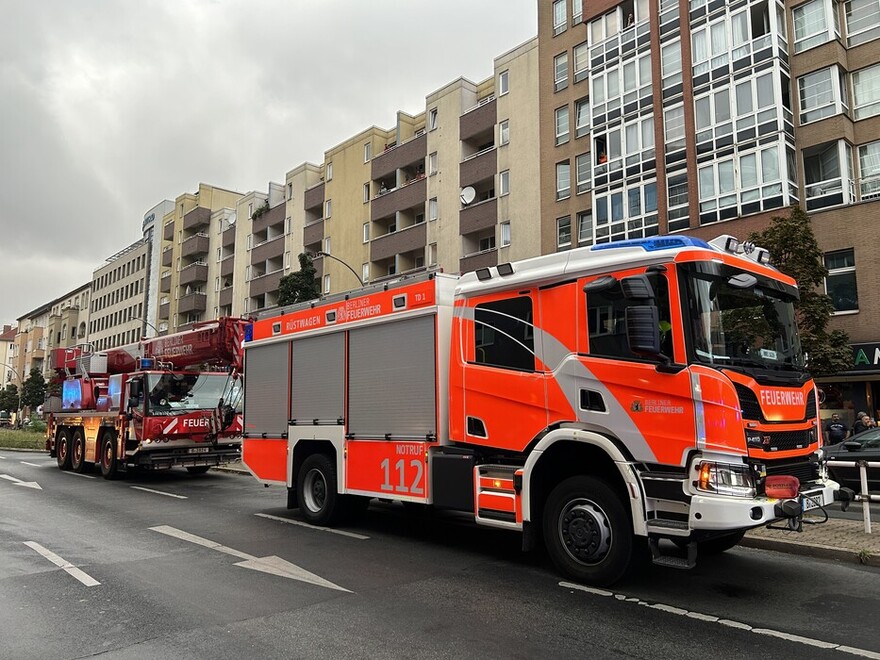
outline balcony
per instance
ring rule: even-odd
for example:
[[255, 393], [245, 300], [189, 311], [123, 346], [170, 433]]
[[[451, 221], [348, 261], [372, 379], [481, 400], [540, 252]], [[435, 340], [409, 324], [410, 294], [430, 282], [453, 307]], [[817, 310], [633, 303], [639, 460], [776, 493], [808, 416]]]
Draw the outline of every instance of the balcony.
[[424, 248], [427, 243], [427, 232], [426, 223], [424, 222], [376, 238], [370, 241], [370, 261], [380, 261], [398, 254], [409, 252], [419, 248]]
[[223, 307], [227, 307], [232, 305], [233, 301], [233, 286], [228, 287], [224, 288], [219, 292], [219, 306]]
[[475, 203], [465, 208], [461, 209], [459, 216], [459, 234], [466, 235], [492, 227], [497, 223], [497, 198], [492, 198], [481, 202]]
[[202, 262], [197, 262], [181, 268], [179, 283], [183, 285], [191, 284], [196, 282], [201, 283], [206, 283], [208, 278], [208, 266]]
[[174, 239], [174, 221], [172, 220], [163, 225], [163, 240], [169, 241]]
[[193, 257], [207, 254], [210, 248], [210, 242], [207, 234], [199, 233], [184, 240], [181, 246], [181, 257]]
[[402, 186], [379, 195], [371, 200], [371, 216], [374, 220], [392, 215], [397, 211], [411, 208], [420, 205], [424, 206], [427, 199], [427, 177], [421, 176]]
[[325, 185], [323, 182], [306, 190], [304, 194], [304, 208], [306, 211], [316, 209], [323, 216], [324, 189]]
[[233, 274], [234, 270], [234, 256], [230, 255], [221, 261], [221, 265], [220, 274], [225, 277]]
[[183, 226], [184, 230], [191, 231], [196, 230], [207, 229], [209, 225], [211, 213], [210, 209], [202, 207], [197, 207], [184, 215]]
[[376, 180], [388, 176], [396, 171], [417, 162], [424, 162], [427, 155], [427, 135], [423, 133], [401, 144], [386, 150], [371, 160], [371, 179]]
[[283, 235], [279, 235], [252, 248], [250, 264], [259, 264], [269, 259], [283, 257], [285, 244]]
[[267, 227], [281, 225], [283, 233], [283, 224], [285, 220], [285, 204], [279, 204], [265, 212], [260, 216], [252, 221], [252, 233], [259, 233], [267, 230]]
[[497, 149], [493, 146], [466, 158], [460, 164], [460, 183], [462, 187], [475, 184], [476, 182], [491, 178], [493, 178], [497, 171]]
[[496, 122], [496, 101], [494, 96], [480, 101], [478, 105], [464, 113], [459, 119], [460, 125], [460, 140], [467, 140], [487, 130], [493, 130]]
[[278, 290], [283, 271], [279, 270], [260, 276], [252, 279], [249, 284], [250, 288], [249, 296], [256, 297], [270, 292], [274, 292]]
[[192, 312], [204, 312], [206, 309], [206, 294], [202, 292], [194, 292], [180, 298], [178, 305], [178, 314], [184, 314]]
[[173, 248], [169, 246], [164, 249], [162, 255], [162, 266], [166, 267], [170, 267], [173, 263]]
[[303, 230], [303, 245], [307, 246], [322, 242], [324, 235], [324, 220], [311, 223], [305, 226]]
[[223, 231], [221, 245], [225, 248], [233, 247], [235, 245], [235, 241], [236, 231], [235, 226], [233, 226]]
[[498, 262], [498, 253], [497, 249], [493, 248], [492, 249], [466, 256], [460, 259], [460, 264], [459, 268], [462, 273], [471, 271], [486, 267], [496, 266]]
[[160, 293], [170, 293], [171, 287], [171, 277], [170, 273], [160, 278]]

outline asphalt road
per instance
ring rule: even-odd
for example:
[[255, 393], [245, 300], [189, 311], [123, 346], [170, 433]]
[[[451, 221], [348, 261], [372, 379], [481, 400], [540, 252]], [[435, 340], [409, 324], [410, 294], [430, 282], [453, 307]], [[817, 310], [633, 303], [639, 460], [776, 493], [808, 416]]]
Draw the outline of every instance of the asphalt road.
[[411, 514], [398, 505], [375, 502], [359, 523], [334, 532], [302, 526], [297, 512], [284, 509], [284, 489], [263, 487], [248, 476], [214, 472], [196, 478], [182, 471], [128, 477], [114, 482], [59, 471], [47, 456], [0, 451], [0, 653], [3, 658], [421, 658], [750, 658], [880, 658], [880, 569], [745, 548], [702, 560], [692, 572], [652, 567], [607, 591], [590, 589], [561, 580], [541, 554], [521, 554], [518, 535], [472, 526], [456, 516]]

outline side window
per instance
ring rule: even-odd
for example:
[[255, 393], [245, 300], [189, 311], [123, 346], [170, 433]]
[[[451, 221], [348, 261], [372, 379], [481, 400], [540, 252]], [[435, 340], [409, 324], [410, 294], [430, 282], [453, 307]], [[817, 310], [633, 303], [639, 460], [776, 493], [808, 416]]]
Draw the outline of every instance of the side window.
[[514, 369], [533, 371], [535, 367], [533, 322], [533, 303], [529, 296], [520, 297], [478, 304], [475, 309], [475, 363]]
[[[587, 294], [587, 306], [589, 341], [589, 354], [594, 355], [630, 359], [641, 359], [630, 351], [626, 334], [626, 310], [629, 306], [644, 304], [644, 301], [625, 299], [619, 281], [610, 288], [600, 291]], [[668, 282], [661, 273], [649, 273], [648, 278], [655, 294], [654, 303], [658, 308], [661, 345], [661, 353], [672, 358], [672, 332]]]

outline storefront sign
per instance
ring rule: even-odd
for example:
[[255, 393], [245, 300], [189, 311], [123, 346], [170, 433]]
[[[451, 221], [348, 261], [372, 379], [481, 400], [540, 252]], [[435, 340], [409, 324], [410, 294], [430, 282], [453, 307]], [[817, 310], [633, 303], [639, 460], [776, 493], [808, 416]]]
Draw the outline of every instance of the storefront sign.
[[852, 365], [848, 371], [871, 372], [880, 371], [880, 343], [873, 343], [851, 344], [853, 352]]

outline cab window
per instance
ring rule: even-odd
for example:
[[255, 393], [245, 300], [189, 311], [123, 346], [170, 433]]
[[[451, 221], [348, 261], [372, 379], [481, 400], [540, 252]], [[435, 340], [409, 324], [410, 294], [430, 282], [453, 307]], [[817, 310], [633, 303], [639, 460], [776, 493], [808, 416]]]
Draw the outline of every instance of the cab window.
[[533, 306], [531, 298], [527, 296], [518, 297], [478, 304], [475, 308], [475, 363], [513, 369], [534, 371], [535, 367], [533, 317]]

